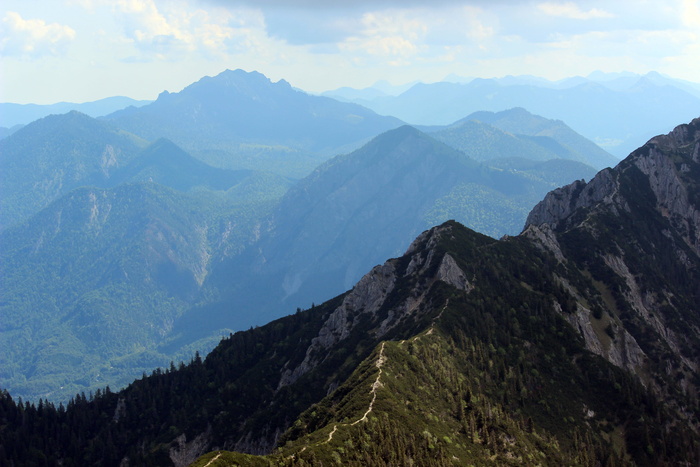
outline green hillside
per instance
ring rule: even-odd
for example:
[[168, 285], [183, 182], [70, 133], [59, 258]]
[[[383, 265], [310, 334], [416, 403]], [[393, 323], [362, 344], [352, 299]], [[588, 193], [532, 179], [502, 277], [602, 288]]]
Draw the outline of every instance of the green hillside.
[[70, 190], [83, 186], [106, 186], [111, 175], [118, 169], [129, 163], [146, 146], [147, 142], [110, 125], [74, 111], [63, 115], [52, 115], [29, 124], [0, 141], [0, 228], [11, 226], [27, 218]]
[[0, 343], [5, 350], [0, 358], [0, 378], [5, 388], [26, 398], [49, 398], [55, 401], [66, 400], [77, 392], [93, 390], [108, 384], [119, 388], [142, 373], [180, 358], [189, 359], [195, 349], [208, 350], [221, 338], [221, 332], [204, 336], [206, 342], [186, 342], [196, 347], [160, 349], [171, 338], [175, 319], [201, 299], [202, 285], [209, 271], [211, 257], [238, 251], [251, 241], [253, 228], [272, 206], [270, 200], [236, 201], [235, 194], [208, 192], [181, 193], [153, 183], [124, 184], [114, 189], [81, 188], [67, 194], [19, 226], [1, 231], [0, 272], [3, 277]]

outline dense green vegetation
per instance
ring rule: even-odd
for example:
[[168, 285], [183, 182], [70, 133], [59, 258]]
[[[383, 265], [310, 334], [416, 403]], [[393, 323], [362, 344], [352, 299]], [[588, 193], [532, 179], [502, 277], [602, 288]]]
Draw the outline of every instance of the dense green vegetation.
[[88, 185], [106, 187], [111, 173], [129, 163], [147, 145], [146, 141], [105, 123], [76, 112], [63, 115], [54, 115], [35, 121], [0, 141], [0, 222], [0, 230], [26, 219], [62, 195], [78, 187]]
[[[252, 240], [254, 226], [267, 214], [282, 191], [271, 190], [269, 200], [260, 195], [256, 200], [242, 198], [236, 193], [201, 191], [188, 194], [174, 191], [153, 183], [123, 185], [111, 190], [84, 188], [71, 192], [24, 224], [0, 232], [3, 285], [0, 344], [4, 350], [0, 358], [0, 375], [4, 388], [35, 401], [40, 397], [64, 402], [76, 392], [94, 390], [108, 382], [114, 387], [123, 387], [143, 372], [167, 365], [172, 360], [189, 359], [195, 350], [206, 352], [214, 346], [225, 332], [217, 329], [199, 337], [201, 341], [188, 340], [174, 346], [168, 344], [178, 337], [172, 334], [174, 323], [185, 310], [202, 300], [211, 257], [237, 253]], [[263, 192], [275, 178], [260, 177], [245, 181], [244, 192]]]
[[[490, 125], [502, 131], [516, 135], [521, 139], [535, 145], [541, 150], [549, 151], [556, 155], [555, 158], [577, 161], [599, 169], [616, 166], [618, 160], [602, 148], [572, 129], [565, 123], [560, 120], [554, 120], [535, 115], [520, 107], [516, 107], [509, 110], [494, 112], [478, 111], [464, 118], [461, 122], [476, 121]], [[546, 157], [545, 159], [553, 159], [553, 157]]]
[[[282, 372], [295, 368], [308, 357], [307, 349], [344, 297], [225, 339], [203, 362], [198, 356], [189, 365], [157, 371], [117, 394], [104, 390], [92, 398], [79, 395], [65, 409], [47, 404], [17, 404], [6, 395], [3, 400], [2, 438], [9, 439], [4, 456], [33, 462], [116, 465], [126, 455], [134, 464], [168, 465], [172, 456], [186, 453], [178, 437], [184, 433], [185, 444], [197, 438], [208, 446], [227, 446], [249, 452], [269, 452], [278, 442], [278, 449], [264, 459], [223, 453], [213, 465], [336, 465], [387, 465], [412, 461], [418, 465], [475, 465], [490, 460], [501, 465], [541, 462], [550, 465], [673, 465], [680, 461], [696, 462], [699, 438], [674, 408], [643, 387], [637, 378], [584, 349], [582, 339], [556, 305], [572, 300], [570, 293], [561, 288], [554, 274], [564, 274], [590, 302], [603, 301], [592, 282], [582, 273], [567, 269], [523, 237], [497, 242], [450, 222], [436, 230], [438, 243], [426, 236], [411, 255], [392, 261], [398, 273], [395, 286], [375, 312], [356, 310], [347, 318], [354, 324], [348, 336], [332, 345], [308, 371], [286, 385], [279, 384]], [[449, 254], [477, 287], [466, 293], [433, 278], [444, 254]], [[412, 315], [396, 315], [405, 302], [419, 295], [421, 304]], [[403, 273], [420, 258], [427, 262], [421, 272]], [[202, 466], [218, 454], [211, 453], [198, 461]]]
[[542, 141], [520, 135], [508, 133], [494, 126], [474, 120], [461, 120], [453, 125], [432, 133], [431, 136], [463, 152], [468, 156], [479, 161], [487, 161], [495, 159], [518, 158], [539, 161], [543, 161], [560, 158], [569, 159], [576, 155], [550, 138]]
[[[360, 141], [399, 123], [354, 106], [309, 96], [253, 73], [227, 72], [194, 84], [179, 94], [165, 94], [150, 106], [123, 111], [100, 121], [76, 112], [48, 117], [32, 123], [2, 141], [0, 156], [2, 180], [2, 274], [0, 343], [7, 343], [0, 371], [4, 387], [35, 403], [40, 396], [57, 403], [80, 391], [91, 391], [107, 383], [118, 389], [143, 372], [188, 357], [197, 349], [206, 354], [227, 332], [260, 324], [348, 289], [370, 267], [388, 257], [398, 256], [420, 231], [452, 218], [495, 237], [519, 232], [529, 208], [550, 188], [588, 174], [584, 166], [552, 170], [548, 166], [501, 160], [496, 170], [482, 166], [460, 153], [409, 127], [386, 133], [355, 152], [332, 159], [302, 181], [280, 202], [289, 186], [335, 152], [355, 147]], [[500, 147], [513, 139], [491, 126]], [[164, 136], [188, 143], [192, 156]], [[141, 136], [129, 133], [115, 125], [123, 121]], [[461, 148], [486, 151], [474, 142]], [[264, 131], [250, 126], [264, 121]], [[203, 159], [229, 169], [214, 168]], [[502, 215], [492, 214], [507, 206]]]
[[[520, 230], [527, 208], [552, 186], [588, 168], [574, 161], [491, 160], [487, 166], [407, 125], [383, 134], [359, 150], [330, 160], [286, 193], [291, 181], [277, 173], [212, 168], [162, 138], [150, 144], [76, 113], [28, 126], [26, 135], [38, 135], [39, 157], [23, 159], [25, 139], [10, 140], [4, 167], [42, 167], [28, 183], [51, 188], [22, 209], [46, 208], [0, 231], [0, 272], [3, 277], [0, 377], [10, 392], [0, 392], [0, 465], [185, 465], [212, 448], [233, 450], [205, 455], [198, 464], [321, 465], [461, 465], [468, 464], [670, 465], [699, 463], [698, 396], [700, 269], [696, 223], [676, 204], [661, 205], [651, 187], [663, 164], [647, 178], [634, 160], [660, 148], [646, 147], [608, 173], [616, 184], [603, 203], [588, 203], [543, 230], [534, 227], [520, 237], [491, 238]], [[145, 113], [133, 109], [116, 116], [150, 132], [172, 116], [170, 130], [183, 136], [191, 115], [173, 111], [219, 97], [223, 85], [228, 103], [214, 103], [193, 141], [202, 150], [219, 130], [217, 117], [236, 101], [254, 123], [282, 103], [311, 105], [306, 110], [370, 130], [357, 115], [336, 114], [336, 106], [291, 92], [288, 85], [230, 72], [159, 100]], [[322, 152], [323, 140], [241, 140], [233, 124], [224, 141], [205, 150], [222, 156], [230, 145], [247, 146], [251, 155], [300, 170], [309, 159], [295, 158], [311, 147]], [[310, 309], [234, 334], [231, 329], [262, 322], [348, 287], [373, 264], [395, 254], [426, 226], [454, 217], [493, 236], [476, 233], [452, 220], [418, 237], [406, 254], [372, 270], [353, 290]], [[697, 138], [686, 146], [665, 148], [690, 202], [697, 202]], [[486, 136], [468, 150], [503, 150], [512, 135], [466, 121], [449, 129], [457, 140], [476, 127]], [[572, 151], [554, 136], [533, 130], [520, 140], [522, 151]], [[57, 130], [70, 133], [52, 159]], [[565, 207], [572, 207], [586, 185], [579, 181]], [[114, 148], [117, 143], [136, 148], [128, 158]], [[256, 107], [266, 91], [278, 96]], [[93, 139], [84, 137], [85, 128], [94, 130]]]

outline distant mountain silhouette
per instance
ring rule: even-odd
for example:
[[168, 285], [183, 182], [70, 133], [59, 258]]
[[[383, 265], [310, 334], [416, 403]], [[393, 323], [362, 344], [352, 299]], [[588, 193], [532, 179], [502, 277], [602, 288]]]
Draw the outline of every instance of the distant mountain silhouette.
[[214, 190], [227, 190], [253, 173], [249, 170], [231, 170], [215, 168], [204, 163], [194, 158], [167, 139], [161, 138], [142, 151], [137, 158], [114, 174], [109, 184], [113, 186], [121, 183], [139, 181], [150, 181], [182, 191], [187, 191], [195, 187], [207, 188]]
[[441, 130], [431, 132], [437, 138], [462, 150], [467, 154], [475, 151], [474, 146], [481, 142], [489, 147], [490, 141], [495, 141], [494, 128], [506, 132], [511, 138], [500, 136], [500, 145], [487, 150], [477, 148], [491, 159], [502, 157], [517, 157], [536, 160], [547, 160], [557, 158], [575, 160], [599, 169], [616, 165], [619, 160], [589, 140], [574, 131], [563, 122], [544, 118], [533, 114], [522, 108], [515, 108], [499, 112], [476, 112]]
[[[322, 160], [401, 124], [397, 118], [379, 116], [370, 110], [355, 104], [343, 103], [329, 98], [310, 95], [294, 89], [284, 80], [274, 83], [260, 73], [227, 70], [214, 77], [205, 77], [177, 93], [162, 93], [155, 102], [137, 109], [133, 108], [123, 110], [106, 117], [117, 125], [146, 139], [154, 140], [164, 136], [199, 158], [215, 165], [231, 168], [249, 168], [280, 171], [292, 159], [300, 159], [309, 172]], [[254, 156], [257, 167], [250, 167], [248, 160]]]
[[254, 173], [250, 170], [229, 170], [212, 167], [194, 158], [170, 141], [161, 139], [150, 145], [144, 140], [117, 128], [110, 122], [94, 119], [77, 111], [62, 115], [55, 115], [33, 122], [0, 142], [0, 185], [1, 227], [7, 227], [27, 218], [61, 196], [78, 187], [85, 186], [108, 188], [127, 182], [150, 181], [182, 191], [186, 191], [197, 187], [214, 190], [227, 190]]
[[[228, 335], [204, 360], [197, 354], [188, 364], [157, 369], [118, 392], [106, 389], [90, 397], [78, 393], [65, 407], [15, 402], [7, 392], [0, 392], [0, 434], [8, 447], [0, 451], [0, 460], [7, 464], [154, 465], [175, 466], [422, 465], [626, 465], [647, 466], [696, 465], [700, 462], [697, 383], [700, 364], [700, 195], [700, 118], [649, 141], [614, 168], [601, 171], [589, 182], [578, 181], [548, 193], [531, 213], [523, 233], [496, 240], [449, 221], [421, 233], [401, 255], [372, 268], [345, 294], [264, 325]], [[383, 149], [383, 143], [440, 144], [404, 126], [377, 138], [364, 149]], [[411, 153], [396, 149], [388, 159], [394, 163]]]
[[[218, 290], [228, 290], [229, 306], [224, 309], [195, 310], [193, 316], [208, 312], [212, 323], [231, 318], [230, 309], [255, 310], [255, 314], [240, 314], [244, 326], [264, 322], [296, 308], [307, 306], [314, 300], [325, 299], [348, 288], [367, 270], [385, 258], [398, 255], [419, 232], [452, 218], [493, 237], [519, 233], [532, 206], [551, 189], [574, 180], [593, 177], [594, 168], [569, 160], [531, 161], [523, 159], [502, 159], [491, 168], [407, 125], [380, 135], [358, 150], [330, 160], [297, 184], [284, 196], [255, 247], [241, 255], [226, 260], [212, 270], [207, 283]], [[499, 138], [510, 141], [499, 129]], [[192, 325], [176, 324], [187, 330]]]
[[389, 96], [357, 101], [383, 115], [393, 115], [411, 124], [434, 125], [447, 125], [473, 112], [482, 111], [498, 112], [516, 107], [522, 107], [528, 111], [548, 118], [561, 120], [577, 132], [599, 145], [619, 158], [624, 157], [638, 146], [639, 141], [644, 141], [657, 134], [670, 131], [678, 120], [689, 120], [695, 117], [700, 106], [700, 97], [666, 81], [660, 81], [652, 76], [637, 77], [635, 83], [626, 83], [623, 89], [614, 89], [597, 82], [585, 79], [574, 81], [570, 87], [555, 88], [527, 81], [505, 81], [494, 79], [475, 79], [463, 84], [441, 82], [430, 84], [417, 84], [397, 97]]
[[63, 114], [72, 111], [77, 111], [93, 117], [103, 116], [128, 107], [138, 107], [149, 103], [152, 101], [144, 100], [136, 100], [126, 97], [116, 96], [106, 98], [91, 102], [79, 103], [62, 102], [48, 105], [30, 104], [0, 103], [0, 127], [11, 127], [20, 124], [27, 124], [38, 119], [55, 114]]

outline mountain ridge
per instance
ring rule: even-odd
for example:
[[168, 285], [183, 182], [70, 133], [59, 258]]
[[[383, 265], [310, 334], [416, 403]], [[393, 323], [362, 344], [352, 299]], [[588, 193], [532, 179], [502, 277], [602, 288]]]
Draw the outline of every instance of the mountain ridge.
[[[123, 348], [125, 361], [134, 362], [137, 377], [142, 373], [141, 357], [155, 365], [189, 355], [182, 348], [209, 351], [213, 338], [253, 326], [329, 298], [352, 287], [368, 269], [389, 257], [400, 255], [414, 237], [427, 228], [453, 217], [493, 237], [518, 233], [530, 208], [550, 189], [575, 179], [592, 177], [593, 169], [572, 161], [534, 162], [523, 160], [490, 161], [488, 168], [410, 126], [388, 131], [352, 153], [329, 160], [278, 203], [293, 182], [276, 174], [209, 167], [166, 138], [140, 144], [129, 158], [121, 157], [96, 130], [86, 137], [74, 120], [90, 128], [115, 131], [129, 140], [134, 137], [114, 128], [112, 123], [76, 113], [34, 122], [14, 140], [4, 141], [16, 145], [17, 160], [32, 161], [31, 145], [52, 147], [52, 140], [33, 130], [42, 125], [69, 149], [93, 138], [95, 148], [77, 153], [84, 159], [77, 162], [55, 149], [45, 165], [37, 164], [30, 178], [7, 171], [2, 175], [36, 186], [50, 185], [55, 165], [65, 160], [64, 178], [84, 177], [75, 185], [94, 185], [94, 203], [77, 192], [58, 193], [59, 199], [101, 219], [107, 208], [101, 204], [106, 196], [113, 212], [128, 201], [128, 196], [111, 197], [122, 184], [153, 184], [153, 197], [164, 197], [165, 205], [187, 209], [195, 199], [200, 212], [191, 226], [186, 218], [165, 216], [167, 229], [162, 238], [172, 243], [171, 256], [183, 255], [176, 269], [196, 271], [196, 286], [177, 275], [157, 274], [155, 281], [169, 291], [177, 304], [171, 325], [159, 328], [162, 334], [143, 340], [144, 351], [128, 352], [117, 342], [104, 338], [104, 349]], [[33, 266], [8, 269], [2, 293], [15, 299], [7, 310], [33, 310], [38, 317], [56, 303], [70, 310], [76, 306], [105, 320], [111, 308], [118, 317], [128, 297], [123, 291], [110, 291], [83, 274], [83, 267], [100, 276], [102, 262], [120, 263], [114, 249], [122, 248], [121, 257], [133, 268], [154, 273], [151, 254], [133, 255], [138, 242], [129, 242], [121, 233], [128, 228], [143, 239], [143, 225], [139, 218], [110, 216], [101, 226], [103, 237], [95, 238], [91, 224], [64, 217], [61, 247], [24, 260]], [[96, 389], [94, 378], [88, 384], [82, 376], [90, 371], [73, 371], [66, 365], [45, 379], [46, 365], [38, 372], [23, 364], [4, 385], [25, 400], [47, 397], [58, 403], [79, 389]], [[17, 235], [3, 237], [7, 249], [0, 256], [21, 265], [26, 240], [50, 244], [54, 218], [50, 206], [28, 218]], [[41, 334], [42, 322], [25, 327], [23, 332], [40, 332], [21, 353], [13, 353], [16, 359], [33, 352], [45, 360], [45, 348], [60, 337]], [[71, 337], [82, 321], [73, 319], [60, 327], [66, 342], [81, 343]], [[147, 314], [163, 307], [147, 297], [133, 297]], [[61, 276], [50, 283], [39, 272], [48, 271]], [[196, 299], [181, 300], [180, 293], [195, 290]], [[200, 249], [208, 259], [204, 263], [189, 253]], [[63, 294], [66, 290], [82, 292], [69, 301]], [[43, 284], [41, 293], [30, 292], [30, 284]], [[102, 380], [116, 388], [127, 380]], [[114, 245], [103, 244], [101, 239], [113, 234]], [[165, 185], [184, 193], [161, 190], [155, 185]], [[87, 250], [99, 258], [84, 262]], [[113, 374], [99, 369], [102, 379]], [[83, 284], [93, 284], [93, 291], [84, 290]], [[94, 361], [97, 368], [110, 361]], [[47, 291], [57, 294], [52, 303]], [[132, 283], [136, 292], [146, 290]], [[41, 307], [31, 300], [43, 299]], [[96, 251], [95, 243], [106, 247]], [[72, 392], [57, 390], [62, 386]]]
[[[529, 208], [560, 180], [569, 180], [592, 174], [593, 170], [572, 162], [531, 164], [526, 161], [519, 164], [517, 170], [509, 168], [514, 162], [503, 162], [503, 168], [494, 168], [476, 161], [413, 127], [405, 126], [380, 135], [355, 152], [334, 158], [322, 165], [286, 193], [272, 216], [264, 226], [255, 252], [225, 261], [210, 277], [218, 284], [229, 282], [240, 284], [246, 294], [266, 288], [255, 293], [267, 300], [278, 299], [278, 304], [256, 302], [259, 313], [306, 306], [313, 301], [328, 298], [351, 287], [365, 271], [389, 256], [398, 256], [415, 236], [430, 226], [455, 217], [472, 228], [495, 237], [520, 232]], [[226, 277], [241, 268], [250, 272], [233, 280]], [[253, 304], [245, 302], [241, 305], [250, 308]]]
[[388, 96], [359, 102], [379, 113], [393, 115], [411, 124], [449, 124], [469, 113], [484, 110], [496, 112], [515, 107], [523, 107], [536, 114], [564, 121], [574, 130], [620, 158], [624, 157], [636, 148], [641, 140], [645, 140], [657, 134], [670, 131], [679, 121], [690, 120], [695, 117], [700, 99], [697, 95], [677, 87], [646, 80], [646, 85], [639, 87], [635, 90], [610, 88], [594, 81], [585, 81], [574, 86], [560, 89], [543, 87], [532, 83], [502, 83], [495, 79], [476, 79], [464, 84], [448, 83], [418, 84], [397, 97]]
[[[530, 223], [521, 235], [496, 240], [449, 221], [418, 236], [405, 254], [371, 270], [348, 292], [322, 304], [250, 330], [230, 335], [204, 360], [197, 357], [187, 366], [156, 371], [119, 393], [103, 392], [90, 401], [78, 396], [63, 414], [46, 406], [18, 408], [5, 393], [0, 401], [8, 419], [44, 420], [38, 410], [46, 411], [68, 430], [67, 417], [82, 421], [66, 445], [38, 431], [5, 431], [17, 458], [37, 458], [36, 450], [50, 452], [54, 459], [103, 460], [110, 464], [186, 465], [209, 450], [195, 465], [334, 465], [459, 464], [472, 463], [575, 465], [693, 465], [699, 461], [698, 393], [700, 258], [685, 238], [690, 231], [658, 201], [648, 176], [635, 164], [660, 158], [671, 162], [677, 186], [694, 192], [700, 135], [695, 121], [646, 146], [600, 177], [596, 184], [611, 186], [617, 194], [560, 214], [561, 223]], [[551, 197], [566, 206], [575, 195]]]
[[356, 104], [339, 102], [330, 98], [310, 95], [294, 89], [284, 79], [274, 83], [262, 74], [240, 70], [227, 70], [213, 77], [205, 77], [176, 93], [163, 92], [153, 103], [137, 109], [131, 108], [103, 117], [121, 127], [152, 141], [164, 136], [207, 163], [228, 168], [250, 168], [248, 159], [253, 157], [257, 165], [266, 164], [264, 169], [286, 175], [290, 174], [280, 172], [291, 157], [299, 160], [309, 172], [319, 163], [347, 147], [356, 147], [377, 134], [403, 124], [395, 117], [385, 117]]

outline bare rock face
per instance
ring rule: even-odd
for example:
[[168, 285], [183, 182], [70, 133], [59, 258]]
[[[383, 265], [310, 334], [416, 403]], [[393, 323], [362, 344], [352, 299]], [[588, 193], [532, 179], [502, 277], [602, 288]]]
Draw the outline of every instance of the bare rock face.
[[605, 169], [600, 172], [588, 183], [582, 180], [576, 181], [569, 185], [554, 190], [546, 195], [543, 201], [537, 204], [530, 213], [527, 218], [525, 226], [535, 225], [540, 226], [546, 224], [555, 229], [578, 209], [584, 207], [588, 207], [601, 202], [610, 203], [617, 191], [618, 185], [612, 169]]
[[[638, 376], [645, 384], [645, 368], [654, 357], [659, 366], [659, 357], [652, 354], [662, 347], [678, 361], [673, 364], [684, 370], [675, 376], [682, 388], [699, 372], [700, 362], [683, 348], [700, 334], [692, 305], [675, 305], [674, 284], [665, 284], [670, 270], [664, 270], [657, 276], [658, 284], [651, 284], [643, 279], [649, 268], [653, 270], [659, 254], [669, 256], [664, 259], [666, 268], [678, 270], [686, 282], [695, 280], [700, 257], [700, 129], [700, 118], [676, 127], [671, 133], [653, 138], [614, 168], [601, 171], [588, 183], [578, 181], [549, 193], [531, 212], [522, 235], [532, 240], [540, 248], [553, 254], [560, 263], [569, 264], [575, 251], [581, 244], [571, 243], [563, 249], [567, 232], [585, 230], [594, 238], [606, 242], [599, 248], [594, 246], [585, 250], [585, 260], [575, 266], [584, 270], [593, 263], [615, 278], [617, 303], [608, 303], [604, 323], [615, 337], [611, 339], [601, 331], [601, 322], [593, 319], [591, 311], [582, 305], [581, 297], [573, 287], [566, 286], [570, 293], [577, 297], [577, 311], [563, 316], [581, 333], [589, 350]], [[649, 230], [662, 229], [642, 239], [622, 235], [617, 237], [615, 232], [633, 228], [656, 218]], [[656, 348], [649, 344], [649, 335], [653, 335]], [[663, 253], [658, 249], [659, 243], [667, 246]], [[609, 219], [621, 219], [626, 218], [617, 225]], [[598, 214], [609, 220], [601, 223]], [[641, 345], [642, 339], [647, 339], [647, 345]], [[617, 310], [621, 302], [624, 310]]]
[[460, 290], [468, 292], [473, 289], [473, 285], [468, 280], [465, 274], [457, 264], [457, 263], [451, 255], [446, 254], [444, 255], [437, 273], [437, 279], [438, 279]]
[[208, 430], [196, 436], [193, 440], [188, 442], [184, 433], [177, 437], [173, 442], [174, 446], [169, 449], [169, 456], [175, 467], [184, 467], [190, 465], [200, 456], [207, 452], [211, 442], [211, 432]]
[[435, 261], [440, 261], [432, 280], [416, 282], [408, 296], [387, 311], [387, 315], [382, 321], [377, 323], [376, 337], [380, 338], [399, 323], [415, 314], [418, 310], [431, 283], [437, 280], [443, 281], [461, 290], [469, 292], [473, 287], [455, 260], [448, 253], [439, 258], [436, 247], [441, 236], [449, 233], [449, 226], [442, 226], [422, 233], [409, 247], [406, 254], [411, 256], [405, 271], [398, 271], [398, 260], [389, 260], [383, 265], [374, 267], [369, 273], [365, 275], [345, 297], [342, 302], [328, 317], [322, 326], [317, 336], [313, 338], [302, 363], [293, 369], [287, 368], [283, 371], [278, 385], [278, 389], [293, 383], [322, 362], [328, 349], [347, 338], [363, 317], [370, 315], [371, 319], [377, 320], [378, 312], [385, 304], [400, 277], [412, 279], [422, 277]]
[[396, 271], [392, 262], [388, 262], [381, 266], [377, 266], [364, 276], [348, 294], [339, 307], [332, 312], [325, 322], [307, 350], [305, 358], [300, 365], [292, 370], [286, 369], [283, 373], [277, 388], [291, 384], [318, 364], [325, 356], [325, 350], [346, 338], [357, 323], [360, 314], [375, 314], [383, 304], [388, 294], [393, 290], [396, 279]]
[[604, 358], [615, 365], [639, 376], [643, 376], [643, 372], [646, 356], [632, 335], [624, 328], [612, 323], [616, 337], [612, 339], [605, 333], [595, 329], [593, 323], [594, 319], [590, 310], [579, 304], [575, 313], [563, 315], [572, 326], [580, 332], [584, 339], [587, 350]]
[[[700, 117], [687, 124], [676, 127], [671, 133], [653, 138], [645, 145], [631, 154], [627, 161], [638, 168], [648, 177], [651, 188], [657, 199], [657, 208], [663, 215], [671, 220], [674, 226], [684, 231], [685, 237], [696, 253], [700, 253], [700, 212], [689, 196], [687, 185], [687, 173], [698, 173], [700, 161]], [[629, 210], [626, 201], [619, 196], [619, 172], [624, 169], [621, 164], [614, 169], [603, 169], [588, 184], [581, 180], [549, 192], [544, 199], [533, 208], [526, 221], [525, 228], [531, 225], [539, 226], [545, 224], [550, 226], [555, 230], [566, 222], [577, 209], [590, 207], [602, 203], [616, 209]]]
[[563, 262], [565, 259], [558, 241], [549, 224], [544, 223], [538, 226], [533, 224], [528, 225], [521, 235], [534, 241], [537, 246], [544, 250], [552, 253], [559, 262]]
[[657, 198], [657, 208], [661, 214], [669, 220], [696, 254], [700, 255], [700, 214], [697, 203], [692, 201], [688, 186], [688, 177], [700, 172], [700, 117], [689, 124], [676, 127], [671, 133], [653, 138], [643, 147], [635, 152], [641, 155], [635, 159], [635, 165], [648, 177], [651, 188]]

